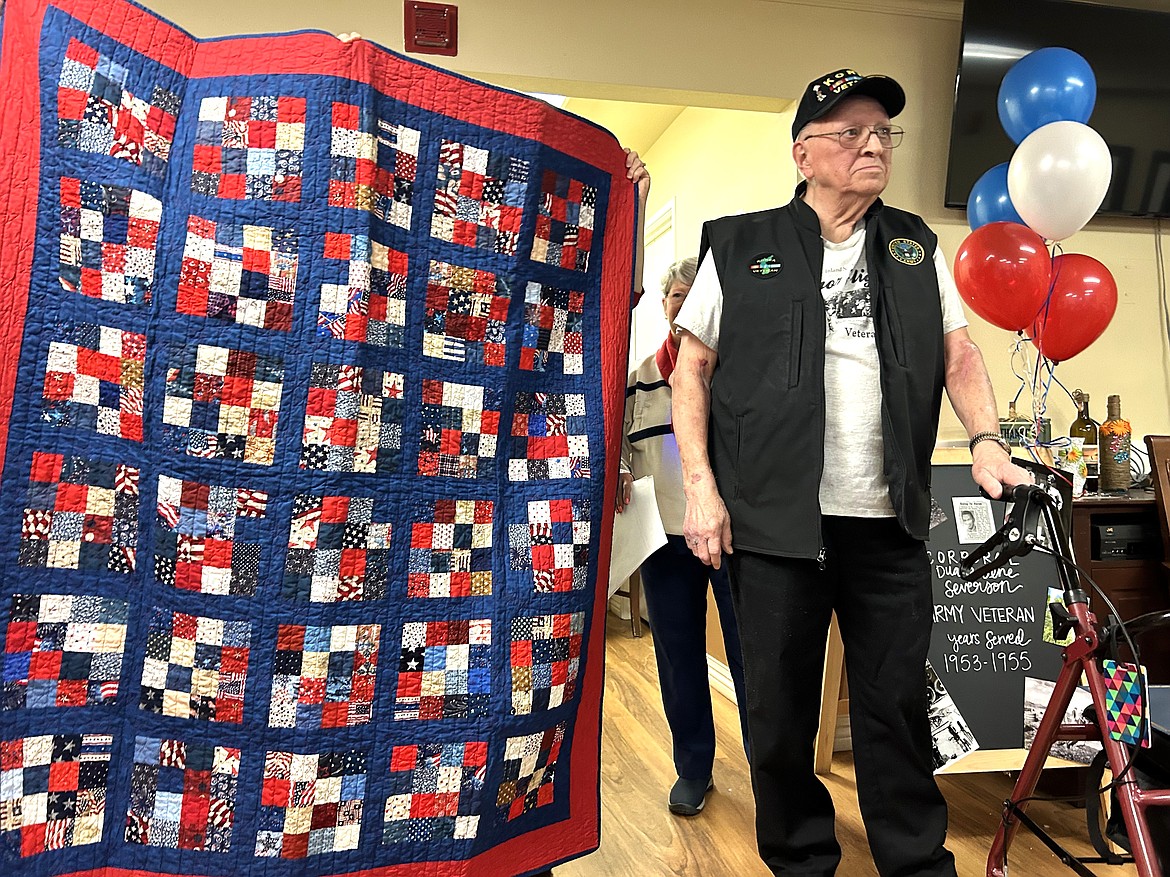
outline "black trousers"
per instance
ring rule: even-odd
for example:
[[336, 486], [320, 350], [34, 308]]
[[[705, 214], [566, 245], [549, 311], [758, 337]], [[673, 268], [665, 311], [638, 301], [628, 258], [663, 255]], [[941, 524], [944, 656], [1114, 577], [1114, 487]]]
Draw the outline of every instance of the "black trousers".
[[716, 602], [729, 668], [738, 701], [746, 751], [746, 702], [740, 644], [726, 566], [714, 571], [696, 558], [681, 535], [668, 535], [668, 543], [646, 559], [641, 568], [643, 590], [649, 614], [664, 710], [671, 731], [676, 775], [687, 779], [704, 780], [711, 776], [716, 744], [706, 650], [707, 593], [709, 584]]
[[932, 621], [931, 577], [924, 545], [906, 535], [894, 519], [822, 518], [826, 554], [823, 570], [817, 562], [738, 551], [730, 557], [731, 582], [744, 657], [758, 846], [762, 858], [775, 875], [834, 875], [842, 854], [834, 832], [834, 810], [830, 795], [813, 771], [826, 638], [832, 611], [838, 612], [850, 695], [850, 719], [859, 803], [875, 865], [882, 877], [955, 876], [954, 858], [944, 847], [947, 819], [946, 804], [932, 776], [931, 745], [924, 676]]

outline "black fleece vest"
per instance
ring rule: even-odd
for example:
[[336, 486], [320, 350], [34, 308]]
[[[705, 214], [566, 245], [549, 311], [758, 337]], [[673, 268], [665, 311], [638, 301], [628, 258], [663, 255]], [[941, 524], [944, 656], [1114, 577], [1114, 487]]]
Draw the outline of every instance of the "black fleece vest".
[[[724, 296], [717, 365], [712, 379], [709, 454], [721, 495], [729, 510], [735, 548], [793, 557], [817, 557], [822, 547], [818, 493], [822, 470], [825, 422], [824, 373], [826, 314], [820, 287], [823, 253], [818, 216], [798, 197], [783, 207], [704, 223], [700, 258], [714, 257]], [[925, 541], [929, 527], [931, 455], [935, 444], [945, 374], [941, 307], [933, 257], [937, 239], [919, 216], [885, 206], [878, 200], [866, 215], [866, 245], [872, 310], [880, 367], [885, 473], [895, 514], [908, 535]]]

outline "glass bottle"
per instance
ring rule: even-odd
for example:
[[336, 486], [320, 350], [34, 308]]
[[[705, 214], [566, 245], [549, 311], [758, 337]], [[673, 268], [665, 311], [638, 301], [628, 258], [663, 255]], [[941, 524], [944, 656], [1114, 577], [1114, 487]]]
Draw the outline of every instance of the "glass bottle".
[[1100, 425], [1099, 432], [1100, 457], [1099, 474], [1099, 489], [1102, 494], [1117, 495], [1127, 494], [1131, 482], [1130, 463], [1131, 428], [1129, 422], [1121, 417], [1119, 395], [1109, 395], [1107, 406], [1108, 419]]
[[1086, 464], [1086, 474], [1085, 491], [1096, 492], [1098, 488], [1099, 454], [1098, 446], [1099, 438], [1098, 433], [1099, 424], [1091, 418], [1089, 411], [1090, 395], [1078, 389], [1073, 392], [1073, 399], [1077, 406], [1078, 414], [1069, 428], [1069, 437], [1083, 439], [1083, 458]]

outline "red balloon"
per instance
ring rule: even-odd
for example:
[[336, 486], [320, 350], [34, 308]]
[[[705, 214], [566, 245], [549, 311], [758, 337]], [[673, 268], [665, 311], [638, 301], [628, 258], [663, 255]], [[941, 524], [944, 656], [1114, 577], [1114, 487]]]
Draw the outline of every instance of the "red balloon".
[[1052, 292], [1047, 307], [1042, 307], [1031, 329], [1033, 342], [1043, 355], [1054, 362], [1065, 361], [1083, 351], [1103, 333], [1115, 313], [1117, 302], [1117, 290], [1115, 281], [1108, 269], [1096, 259], [1082, 254], [1062, 254], [1053, 260], [1052, 274], [1053, 278]]
[[1010, 222], [993, 222], [982, 226], [971, 233], [961, 245], [956, 256], [954, 278], [962, 298], [975, 313], [992, 324], [1011, 331], [1018, 331], [1032, 324], [1048, 292], [1051, 274], [1051, 258], [1041, 237], [1026, 226]]

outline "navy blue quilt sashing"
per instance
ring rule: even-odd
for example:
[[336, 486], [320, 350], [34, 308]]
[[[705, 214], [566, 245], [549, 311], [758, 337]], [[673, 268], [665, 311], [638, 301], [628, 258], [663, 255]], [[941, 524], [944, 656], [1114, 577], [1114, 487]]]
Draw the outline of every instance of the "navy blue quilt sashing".
[[403, 58], [369, 43], [310, 33], [200, 41], [126, 0], [9, 0], [3, 21], [0, 232], [0, 570], [0, 860], [21, 875], [288, 875], [488, 877], [529, 873], [596, 849], [605, 589], [628, 333], [634, 202], [622, 151], [609, 133], [540, 102]]

